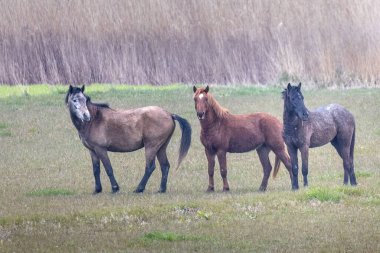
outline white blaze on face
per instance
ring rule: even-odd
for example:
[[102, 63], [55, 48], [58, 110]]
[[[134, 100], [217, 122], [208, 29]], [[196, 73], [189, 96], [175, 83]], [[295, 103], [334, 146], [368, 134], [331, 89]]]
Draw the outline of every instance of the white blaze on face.
[[199, 99], [201, 99], [205, 96], [204, 95], [202, 92], [199, 96]]

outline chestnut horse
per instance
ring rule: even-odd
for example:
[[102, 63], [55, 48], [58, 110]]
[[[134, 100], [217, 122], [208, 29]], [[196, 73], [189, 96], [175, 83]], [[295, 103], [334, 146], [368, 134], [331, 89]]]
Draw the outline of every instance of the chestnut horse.
[[256, 150], [263, 168], [264, 175], [259, 190], [264, 192], [267, 187], [268, 181], [272, 168], [269, 158], [270, 150], [276, 154], [273, 176], [274, 178], [279, 170], [280, 160], [284, 163], [292, 179], [291, 170], [291, 163], [285, 147], [284, 141], [282, 137], [282, 123], [276, 118], [266, 113], [257, 113], [245, 115], [235, 115], [228, 112], [228, 110], [222, 107], [209, 92], [209, 87], [196, 89], [195, 85], [193, 88], [194, 94], [195, 109], [201, 125], [201, 141], [204, 146], [208, 163], [209, 185], [207, 191], [214, 191], [214, 178], [215, 156], [217, 156], [219, 163], [221, 176], [223, 180], [223, 191], [229, 191], [229, 185], [227, 179], [227, 168], [226, 153], [240, 153]]
[[304, 187], [308, 185], [307, 174], [308, 176], [308, 166], [309, 148], [322, 146], [330, 142], [338, 152], [343, 161], [344, 173], [344, 184], [348, 183], [349, 176], [351, 185], [357, 185], [354, 169], [353, 157], [354, 153], [355, 137], [355, 121], [353, 115], [345, 108], [337, 104], [333, 104], [310, 111], [305, 107], [303, 94], [301, 92], [301, 83], [297, 86], [293, 86], [289, 83], [287, 87], [282, 94], [284, 101], [284, 111], [283, 115], [284, 129], [284, 137], [291, 159], [293, 176], [292, 185], [292, 189], [296, 191], [299, 187], [298, 182], [298, 164], [297, 151], [300, 150], [302, 161], [302, 170]]
[[162, 176], [159, 192], [165, 192], [167, 187], [167, 182], [170, 164], [167, 158], [166, 149], [175, 128], [175, 124], [174, 120], [178, 121], [182, 131], [182, 134], [177, 168], [189, 150], [191, 139], [191, 128], [188, 122], [184, 119], [177, 115], [170, 113], [159, 107], [153, 106], [127, 110], [116, 110], [112, 109], [106, 104], [102, 104], [92, 103], [90, 97], [84, 94], [85, 87], [79, 88], [70, 86], [65, 100], [69, 109], [72, 122], [78, 131], [81, 140], [85, 147], [89, 149], [92, 161], [95, 180], [95, 188], [94, 193], [98, 193], [102, 191], [100, 179], [100, 161], [102, 161], [103, 165], [110, 180], [113, 192], [119, 191], [119, 186], [113, 174], [113, 169], [106, 151], [117, 152], [131, 152], [145, 147], [145, 157], [146, 161], [145, 174], [134, 192], [143, 192], [148, 180], [155, 168], [155, 158], [157, 157], [161, 168]]

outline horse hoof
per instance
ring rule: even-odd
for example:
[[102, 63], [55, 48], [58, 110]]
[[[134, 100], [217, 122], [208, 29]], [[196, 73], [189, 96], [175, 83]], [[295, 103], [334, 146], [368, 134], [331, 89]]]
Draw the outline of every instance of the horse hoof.
[[295, 191], [296, 191], [300, 188], [297, 186], [292, 186], [292, 190]]
[[101, 187], [100, 189], [96, 189], [93, 191], [93, 195], [94, 195], [98, 194], [102, 192], [102, 191]]
[[137, 189], [133, 192], [136, 193], [143, 193], [144, 189]]
[[266, 191], [266, 187], [260, 187], [259, 190], [259, 192], [265, 192]]
[[120, 190], [119, 186], [113, 186], [112, 189], [112, 193], [116, 193]]
[[210, 185], [207, 190], [205, 191], [209, 193], [211, 192], [214, 192], [214, 187], [210, 187]]
[[156, 193], [165, 193], [166, 191], [167, 190], [161, 189]]
[[228, 188], [223, 188], [223, 192], [229, 192], [231, 190]]

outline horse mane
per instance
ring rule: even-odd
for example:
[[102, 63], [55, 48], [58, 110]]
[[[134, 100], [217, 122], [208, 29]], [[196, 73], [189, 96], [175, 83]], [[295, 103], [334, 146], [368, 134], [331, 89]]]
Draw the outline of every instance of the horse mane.
[[[89, 103], [94, 106], [100, 108], [104, 108], [111, 109], [108, 103], [93, 103], [88, 95], [84, 94], [83, 94], [86, 98], [86, 103]], [[65, 100], [66, 106], [68, 103], [68, 99], [70, 94], [73, 94], [77, 93], [82, 92], [80, 88], [74, 87], [71, 93], [70, 92], [70, 90], [68, 91], [66, 95]]]
[[102, 108], [111, 109], [108, 103], [94, 103], [92, 102], [90, 97], [87, 95], [85, 95], [86, 99], [86, 102], [89, 103], [94, 106], [100, 108], [98, 107]]
[[286, 88], [281, 92], [282, 98], [283, 99], [287, 98], [286, 97], [287, 89]]
[[217, 116], [217, 117], [221, 118], [225, 118], [231, 113], [228, 110], [220, 105], [213, 96], [212, 94], [208, 93], [207, 92], [208, 101], [209, 105], [213, 108]]

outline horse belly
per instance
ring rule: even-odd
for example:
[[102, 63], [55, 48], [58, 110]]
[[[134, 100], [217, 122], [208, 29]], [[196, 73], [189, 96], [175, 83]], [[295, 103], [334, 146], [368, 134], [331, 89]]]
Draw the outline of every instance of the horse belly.
[[310, 139], [310, 148], [319, 147], [327, 144], [332, 141], [335, 137], [336, 135], [336, 131], [330, 132], [329, 133], [325, 132], [321, 131], [323, 132], [315, 133], [313, 134]]
[[116, 152], [129, 152], [137, 150], [143, 147], [144, 145], [142, 135], [142, 133], [136, 129], [125, 127], [124, 126], [124, 130], [120, 130], [119, 135], [112, 136], [112, 138], [109, 138], [107, 144], [107, 148], [109, 151]]
[[129, 145], [128, 147], [120, 145], [114, 145], [116, 146], [110, 145], [112, 146], [107, 147], [107, 150], [111, 152], [132, 152], [136, 150], [140, 149], [144, 147], [144, 145], [141, 141], [141, 143], [137, 145]]
[[231, 146], [233, 147], [229, 146], [231, 147], [227, 150], [227, 152], [232, 153], [243, 153], [251, 151], [257, 148], [258, 147], [255, 147], [251, 148], [253, 147], [243, 146]]
[[229, 147], [227, 151], [231, 153], [243, 153], [248, 152], [254, 150], [260, 146], [261, 145], [260, 143], [256, 143], [256, 140], [253, 140], [249, 138], [244, 139], [240, 138], [237, 139], [231, 139], [229, 143]]

